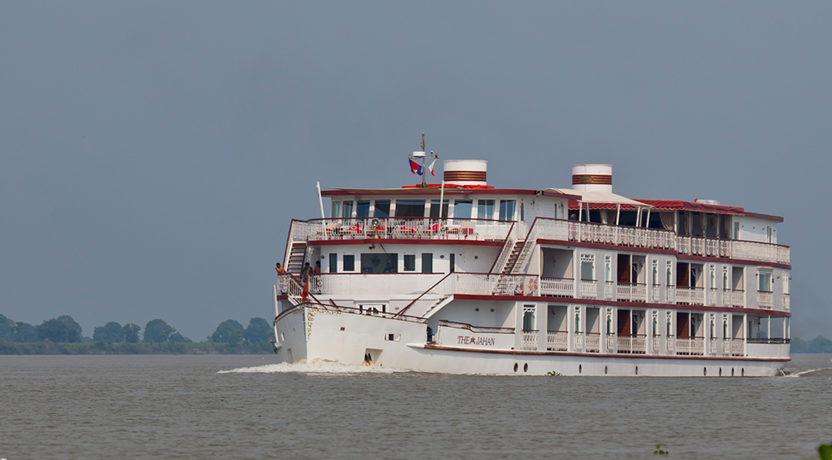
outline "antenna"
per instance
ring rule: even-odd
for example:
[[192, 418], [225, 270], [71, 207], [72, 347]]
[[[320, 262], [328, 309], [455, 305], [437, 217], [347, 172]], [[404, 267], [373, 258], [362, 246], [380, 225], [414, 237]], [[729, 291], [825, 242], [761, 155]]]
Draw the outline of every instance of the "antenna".
[[[414, 152], [407, 157], [412, 160], [421, 158], [422, 162], [421, 172], [422, 178], [422, 182], [421, 187], [427, 187], [426, 180], [426, 175], [427, 171], [426, 166], [426, 160], [428, 157], [425, 153], [425, 134], [423, 131], [422, 135], [422, 139], [420, 145], [422, 151]], [[429, 158], [435, 160], [440, 157], [431, 150]]]

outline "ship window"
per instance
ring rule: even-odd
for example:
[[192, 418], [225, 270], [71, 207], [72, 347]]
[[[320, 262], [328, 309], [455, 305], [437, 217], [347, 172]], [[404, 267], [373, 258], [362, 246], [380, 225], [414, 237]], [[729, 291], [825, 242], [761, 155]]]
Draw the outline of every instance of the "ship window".
[[771, 283], [771, 273], [759, 272], [759, 291], [768, 292], [772, 292]]
[[395, 210], [396, 217], [424, 217], [425, 209], [425, 200], [415, 201], [396, 200], [396, 212]]
[[653, 261], [652, 259], [652, 284], [655, 285], [659, 285], [658, 264], [658, 260], [654, 259]]
[[595, 280], [594, 261], [594, 254], [581, 254], [581, 280], [593, 281]]
[[455, 271], [455, 253], [451, 253], [449, 257], [449, 271], [450, 273], [454, 273]]
[[433, 253], [422, 253], [422, 273], [433, 273], [433, 263], [432, 265], [433, 257]]
[[[361, 218], [370, 216], [370, 201], [359, 201], [357, 205], [357, 217]], [[346, 206], [346, 201], [345, 204]]]
[[516, 200], [501, 200], [499, 207], [499, 220], [504, 221], [513, 221], [515, 217], [515, 210]]
[[355, 271], [355, 256], [352, 254], [345, 254], [343, 257], [343, 270], [346, 272], [351, 272]]
[[611, 282], [613, 281], [611, 268], [611, 256], [606, 254], [605, 259], [605, 281], [607, 282]]
[[[440, 218], [440, 209], [439, 200], [431, 200], [430, 217], [432, 218]], [[441, 218], [448, 218], [448, 212], [449, 200], [443, 200], [441, 208]]]
[[396, 273], [398, 270], [398, 254], [394, 253], [387, 254], [361, 253], [361, 273]]
[[738, 222], [734, 222], [733, 227], [733, 235], [732, 235], [734, 240], [739, 240], [740, 238], [740, 223]]
[[415, 271], [416, 269], [416, 258], [415, 254], [405, 254], [404, 257], [404, 271]]
[[329, 256], [329, 273], [337, 273], [337, 264], [338, 260], [337, 259], [337, 253], [330, 253]]
[[531, 331], [535, 330], [535, 305], [524, 305], [523, 312], [523, 331]]
[[375, 200], [375, 207], [373, 217], [378, 217], [382, 218], [390, 216], [390, 201], [388, 200], [381, 201]]
[[344, 218], [352, 218], [353, 216], [353, 208], [354, 202], [352, 201], [344, 201], [343, 203], [341, 216]]
[[494, 209], [495, 200], [478, 200], [478, 219], [493, 219]]
[[331, 205], [331, 213], [330, 217], [332, 218], [336, 218], [341, 217], [341, 202], [339, 201], [333, 201]]
[[470, 219], [472, 212], [472, 201], [462, 201], [454, 200], [454, 217], [457, 219]]

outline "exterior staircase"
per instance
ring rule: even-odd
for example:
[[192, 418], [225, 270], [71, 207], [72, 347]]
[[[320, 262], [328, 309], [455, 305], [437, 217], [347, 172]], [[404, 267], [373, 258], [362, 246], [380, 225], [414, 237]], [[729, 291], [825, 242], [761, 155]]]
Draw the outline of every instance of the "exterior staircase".
[[517, 240], [515, 244], [501, 272], [502, 275], [510, 274], [514, 267], [518, 259], [523, 247], [525, 240]]
[[294, 275], [299, 276], [303, 267], [307, 246], [307, 242], [293, 242], [291, 246], [290, 252], [286, 266], [286, 271]]

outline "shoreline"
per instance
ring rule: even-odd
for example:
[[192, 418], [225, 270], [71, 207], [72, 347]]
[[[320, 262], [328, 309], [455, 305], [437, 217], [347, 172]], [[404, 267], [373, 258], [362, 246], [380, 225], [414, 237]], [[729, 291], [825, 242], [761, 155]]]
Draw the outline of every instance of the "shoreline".
[[186, 355], [248, 355], [269, 354], [273, 353], [271, 343], [249, 343], [234, 345], [215, 343], [116, 343], [96, 342], [74, 343], [22, 343], [0, 342], [0, 355]]

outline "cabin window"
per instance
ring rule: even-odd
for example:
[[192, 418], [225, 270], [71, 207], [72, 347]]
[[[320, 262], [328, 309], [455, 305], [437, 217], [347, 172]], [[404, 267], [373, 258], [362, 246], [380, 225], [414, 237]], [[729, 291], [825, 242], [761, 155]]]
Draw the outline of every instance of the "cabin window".
[[523, 312], [523, 331], [531, 331], [535, 330], [535, 305], [524, 305]]
[[345, 254], [343, 257], [343, 270], [346, 272], [355, 272], [355, 255], [351, 254]]
[[455, 253], [451, 253], [449, 256], [449, 267], [450, 267], [449, 271], [450, 273], [454, 273], [455, 271]]
[[764, 272], [760, 272], [758, 276], [759, 278], [759, 286], [758, 290], [765, 292], [772, 292], [771, 277], [771, 273]]
[[611, 261], [611, 256], [606, 254], [605, 259], [605, 281], [608, 282], [612, 282], [613, 280], [612, 276]]
[[728, 268], [727, 266], [723, 266], [723, 289], [728, 290], [726, 289], [730, 289], [729, 278], [728, 272]]
[[396, 203], [396, 212], [395, 210], [396, 217], [417, 217], [421, 218], [424, 217], [425, 211], [425, 200], [415, 201], [397, 200]]
[[370, 216], [370, 201], [359, 201], [357, 205], [357, 217], [361, 218], [365, 218]]
[[371, 253], [361, 253], [361, 273], [394, 273], [398, 272], [398, 254], [394, 253], [383, 254]]
[[433, 273], [433, 253], [422, 253], [422, 273]]
[[338, 263], [338, 257], [337, 253], [330, 253], [329, 256], [329, 273], [337, 273], [338, 271], [337, 267]]
[[495, 200], [478, 200], [478, 219], [486, 219], [490, 220], [493, 219]]
[[408, 272], [409, 271], [411, 272], [416, 270], [416, 255], [414, 254], [405, 254], [404, 257], [404, 271]]
[[[341, 217], [346, 218], [352, 218], [353, 216], [353, 212], [354, 202], [352, 201], [344, 201], [342, 207], [342, 212]], [[338, 216], [333, 216], [336, 217]]]
[[580, 323], [580, 307], [575, 306], [575, 326], [574, 331], [578, 333], [581, 332]]
[[449, 201], [447, 200], [443, 200], [441, 208], [441, 217], [440, 214], [440, 205], [439, 200], [432, 200], [430, 210], [430, 217], [435, 219], [448, 217]]
[[341, 217], [341, 202], [339, 201], [333, 201], [331, 204], [331, 212], [330, 217], [332, 218], [336, 218]]
[[653, 310], [652, 315], [652, 335], [655, 337], [659, 336], [658, 316], [658, 312]]
[[740, 238], [740, 223], [738, 222], [734, 222], [733, 227], [733, 234], [732, 236], [734, 240], [739, 240]]
[[581, 280], [594, 281], [595, 279], [594, 254], [581, 254]]
[[382, 201], [376, 200], [373, 215], [373, 217], [383, 218], [391, 216], [390, 215], [391, 202], [388, 200], [384, 200]]
[[672, 261], [668, 260], [666, 264], [666, 285], [669, 286], [673, 286], [672, 269]]
[[666, 336], [668, 337], [672, 337], [672, 312], [667, 310], [666, 315]]
[[512, 221], [514, 220], [516, 200], [501, 200], [499, 207], [499, 220], [504, 221]]
[[787, 295], [791, 294], [790, 293], [790, 280], [789, 273], [785, 272], [782, 277], [783, 281], [783, 293]]
[[454, 219], [470, 219], [472, 212], [472, 201], [462, 201], [454, 200]]
[[715, 265], [711, 264], [709, 267], [709, 283], [710, 281], [709, 288], [712, 289], [716, 289], [715, 272]]
[[653, 285], [659, 285], [658, 264], [658, 260], [653, 259], [655, 260], [652, 260], [652, 281]]
[[773, 243], [773, 231], [772, 227], [768, 226], [766, 227], [767, 231], [767, 243]]

